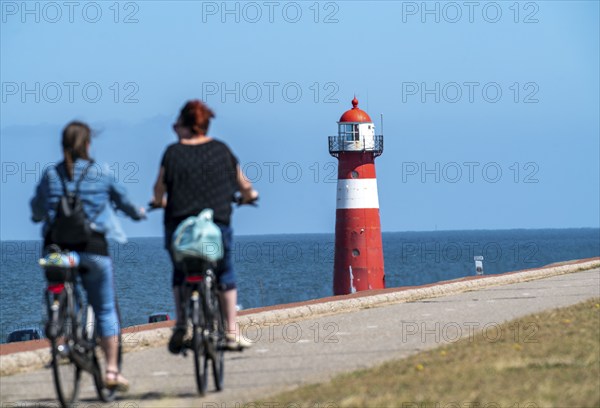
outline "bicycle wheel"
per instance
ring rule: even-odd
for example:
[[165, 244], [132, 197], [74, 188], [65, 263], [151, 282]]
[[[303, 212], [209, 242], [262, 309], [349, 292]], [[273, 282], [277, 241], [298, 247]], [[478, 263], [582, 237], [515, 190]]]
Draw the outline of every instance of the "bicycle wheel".
[[[90, 345], [90, 356], [92, 363], [92, 374], [96, 391], [99, 399], [104, 402], [111, 402], [115, 400], [116, 394], [116, 390], [106, 388], [103, 373], [105, 372], [106, 364], [105, 359], [99, 357], [98, 348], [96, 341], [97, 337], [95, 321], [95, 316], [92, 307], [88, 305], [87, 310], [86, 325], [86, 329], [84, 333], [84, 338]], [[121, 338], [119, 334], [119, 360], [120, 362], [121, 344]]]
[[194, 354], [194, 359], [195, 373], [198, 391], [201, 396], [205, 395], [207, 387], [206, 352], [205, 343], [204, 343], [203, 314], [200, 307], [200, 303], [199, 299], [192, 299], [190, 302], [190, 306], [193, 324], [192, 327], [193, 331], [192, 336], [192, 346]]
[[211, 357], [212, 362], [213, 376], [217, 391], [221, 391], [223, 388], [224, 372], [224, 360], [225, 338], [225, 331], [226, 333], [224, 317], [222, 312], [220, 298], [217, 293], [211, 292], [211, 297], [213, 324], [213, 332], [211, 337], [214, 344], [213, 353]]
[[81, 368], [74, 364], [71, 357], [74, 333], [76, 329], [75, 324], [73, 308], [69, 303], [68, 297], [62, 299], [59, 311], [60, 316], [58, 321], [61, 326], [61, 337], [51, 339], [52, 368], [55, 387], [59, 401], [64, 408], [70, 407], [77, 400], [81, 375]]
[[93, 374], [94, 382], [98, 397], [101, 401], [106, 402], [111, 402], [115, 400], [116, 394], [116, 390], [106, 388], [103, 375], [105, 365], [101, 363], [97, 356], [96, 351], [93, 354], [93, 365], [94, 363]]

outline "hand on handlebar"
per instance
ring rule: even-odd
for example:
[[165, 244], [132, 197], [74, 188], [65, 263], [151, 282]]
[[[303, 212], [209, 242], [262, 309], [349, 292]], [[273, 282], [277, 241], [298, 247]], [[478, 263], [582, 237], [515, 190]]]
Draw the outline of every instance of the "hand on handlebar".
[[256, 202], [258, 201], [259, 197], [258, 192], [255, 190], [251, 190], [250, 192], [245, 195], [241, 193], [238, 193], [234, 195], [233, 200], [237, 205], [238, 207], [242, 205], [248, 205], [257, 206]]
[[148, 212], [158, 209], [166, 207], [166, 202], [164, 201], [159, 203], [153, 200], [151, 200], [148, 204], [146, 208], [147, 213]]

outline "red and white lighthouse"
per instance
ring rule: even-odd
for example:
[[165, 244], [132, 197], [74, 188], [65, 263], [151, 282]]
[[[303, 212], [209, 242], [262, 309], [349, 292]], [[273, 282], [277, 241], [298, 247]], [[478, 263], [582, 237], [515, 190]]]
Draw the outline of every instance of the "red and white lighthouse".
[[335, 240], [334, 271], [333, 285], [334, 295], [342, 295], [364, 290], [385, 288], [384, 265], [376, 174], [374, 160], [383, 152], [383, 135], [375, 135], [375, 127], [369, 115], [358, 107], [358, 101], [355, 96], [352, 102], [353, 108], [345, 112], [338, 122], [338, 136], [329, 136], [329, 153], [339, 160], [338, 171]]

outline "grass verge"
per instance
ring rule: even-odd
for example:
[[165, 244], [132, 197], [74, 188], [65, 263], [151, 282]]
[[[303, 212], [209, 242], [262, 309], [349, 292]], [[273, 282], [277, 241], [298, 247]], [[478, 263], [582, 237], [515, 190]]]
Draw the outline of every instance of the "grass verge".
[[346, 407], [453, 408], [483, 408], [600, 407], [600, 297], [573, 306], [532, 315], [503, 324], [499, 329], [501, 336], [480, 332], [468, 338], [400, 360], [388, 362], [372, 369], [362, 370], [338, 376], [328, 383], [306, 386], [268, 398], [268, 402], [257, 401], [255, 406], [270, 406], [323, 408]]

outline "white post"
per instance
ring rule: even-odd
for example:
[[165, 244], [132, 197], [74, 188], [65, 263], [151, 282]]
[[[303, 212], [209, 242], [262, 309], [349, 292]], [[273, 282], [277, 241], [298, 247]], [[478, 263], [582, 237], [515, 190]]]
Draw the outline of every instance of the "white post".
[[484, 274], [483, 265], [483, 256], [476, 256], [474, 257], [475, 265], [476, 275], [482, 275]]

